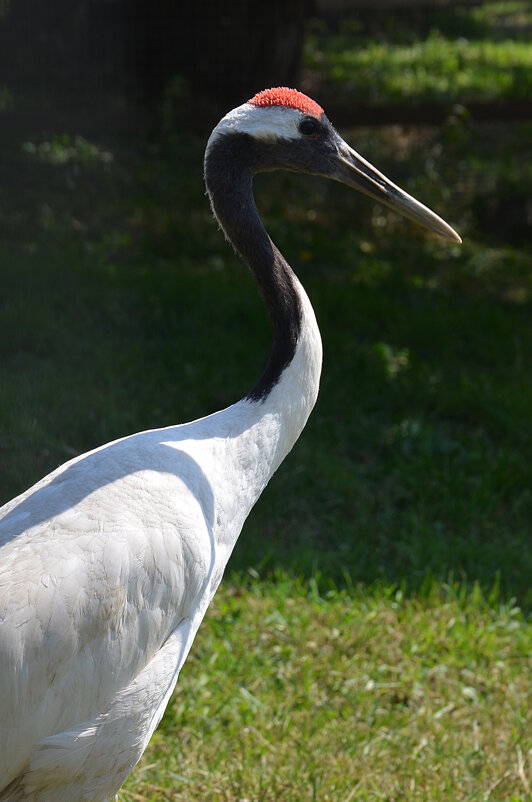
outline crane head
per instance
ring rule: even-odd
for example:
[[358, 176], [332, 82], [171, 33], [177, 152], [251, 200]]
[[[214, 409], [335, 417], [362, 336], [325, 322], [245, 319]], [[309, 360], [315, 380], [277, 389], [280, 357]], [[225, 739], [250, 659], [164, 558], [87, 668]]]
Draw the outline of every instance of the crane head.
[[345, 142], [332, 125], [320, 105], [297, 90], [281, 87], [261, 91], [245, 103], [227, 114], [215, 128], [207, 146], [207, 155], [216, 138], [238, 134], [242, 135], [254, 144], [251, 168], [255, 172], [284, 169], [318, 175], [336, 180], [358, 190], [424, 227], [452, 241], [461, 242], [459, 235], [442, 218], [394, 184]]

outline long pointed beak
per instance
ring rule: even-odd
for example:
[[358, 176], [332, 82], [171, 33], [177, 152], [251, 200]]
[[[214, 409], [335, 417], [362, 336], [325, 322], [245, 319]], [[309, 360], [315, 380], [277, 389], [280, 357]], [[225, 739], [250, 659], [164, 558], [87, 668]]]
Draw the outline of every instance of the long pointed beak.
[[328, 176], [339, 181], [359, 191], [380, 202], [422, 226], [450, 240], [461, 243], [461, 239], [455, 230], [436, 214], [395, 185], [338, 136], [337, 154], [334, 158], [335, 171]]

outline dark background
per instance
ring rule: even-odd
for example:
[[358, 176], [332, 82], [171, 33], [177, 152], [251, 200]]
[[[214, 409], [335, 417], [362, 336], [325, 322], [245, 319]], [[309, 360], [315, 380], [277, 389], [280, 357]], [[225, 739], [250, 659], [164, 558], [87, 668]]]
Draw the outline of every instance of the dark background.
[[[347, 17], [358, 21], [361, 35], [370, 31], [382, 36], [403, 26], [422, 35], [441, 20], [437, 13], [481, 5], [478, 0], [295, 0], [271, 0], [267, 4], [246, 0], [199, 0], [191, 2], [136, 0], [4, 0], [0, 5], [0, 80], [5, 94], [2, 131], [57, 130], [88, 134], [159, 130], [162, 100], [169, 95], [181, 127], [205, 131], [223, 113], [267, 85], [298, 85], [310, 91], [318, 89], [316, 77], [305, 75], [302, 62], [304, 39], [316, 18], [336, 30]], [[422, 110], [389, 103], [376, 107], [359, 100], [355, 111], [343, 92], [329, 93], [328, 108], [342, 124], [367, 124], [403, 121], [428, 122], [442, 121], [447, 111], [441, 104], [424, 102]], [[530, 118], [530, 102], [509, 103], [500, 98], [489, 102], [473, 102], [476, 118]]]

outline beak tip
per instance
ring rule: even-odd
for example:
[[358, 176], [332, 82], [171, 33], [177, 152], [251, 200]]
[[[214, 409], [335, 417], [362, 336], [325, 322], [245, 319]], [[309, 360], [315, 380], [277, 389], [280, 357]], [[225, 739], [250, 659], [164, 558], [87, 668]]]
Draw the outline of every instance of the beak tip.
[[439, 234], [446, 239], [457, 244], [462, 244], [462, 239], [458, 233], [450, 225], [440, 218], [438, 218], [438, 225], [434, 226], [427, 226], [434, 231]]
[[458, 233], [453, 229], [451, 229], [452, 233], [452, 236], [450, 236], [450, 239], [458, 244], [462, 244], [462, 239]]

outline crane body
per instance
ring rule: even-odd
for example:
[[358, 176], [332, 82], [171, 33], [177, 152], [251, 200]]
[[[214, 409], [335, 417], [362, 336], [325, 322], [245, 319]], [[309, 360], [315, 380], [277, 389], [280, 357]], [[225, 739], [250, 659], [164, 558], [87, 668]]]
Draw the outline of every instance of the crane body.
[[[212, 208], [225, 233], [252, 272], [272, 322], [273, 344], [267, 366], [247, 396], [228, 408], [191, 423], [143, 432], [112, 442], [68, 462], [0, 509], [0, 802], [104, 802], [114, 796], [142, 754], [163, 713], [196, 634], [250, 510], [303, 429], [317, 398], [322, 359], [321, 339], [312, 306], [300, 282], [266, 233], [252, 199], [252, 175], [264, 169], [288, 168], [325, 175], [355, 186], [451, 239], [459, 239], [453, 230], [433, 213], [395, 187], [343, 143], [317, 104], [294, 90], [266, 90], [226, 116], [214, 130], [206, 150], [205, 175]], [[332, 155], [336, 168], [327, 167]]]

